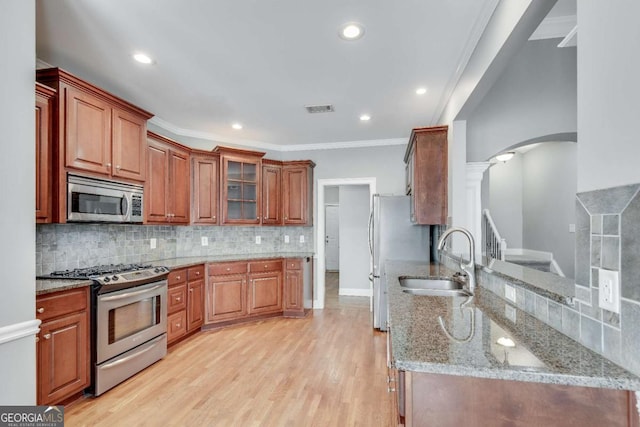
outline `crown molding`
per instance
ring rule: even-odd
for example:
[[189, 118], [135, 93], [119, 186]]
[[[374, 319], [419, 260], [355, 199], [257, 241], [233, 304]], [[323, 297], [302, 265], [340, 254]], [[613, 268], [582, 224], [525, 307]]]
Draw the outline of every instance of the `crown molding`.
[[230, 144], [264, 150], [279, 152], [309, 151], [338, 149], [375, 147], [399, 145], [406, 145], [408, 141], [408, 137], [398, 138], [369, 140], [346, 141], [322, 143], [304, 144], [281, 145], [257, 141], [229, 138], [223, 137], [219, 135], [211, 133], [196, 131], [178, 127], [169, 122], [156, 116], [148, 121], [178, 136], [183, 136], [210, 141], [216, 144]]
[[555, 38], [565, 38], [577, 25], [577, 16], [572, 15], [570, 16], [564, 16], [548, 18], [545, 18], [529, 38], [529, 40], [539, 40]]

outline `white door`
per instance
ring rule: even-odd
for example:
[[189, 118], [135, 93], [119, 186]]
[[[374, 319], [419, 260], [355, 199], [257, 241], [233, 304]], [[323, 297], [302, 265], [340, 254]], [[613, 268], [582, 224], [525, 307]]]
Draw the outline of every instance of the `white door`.
[[339, 271], [339, 205], [326, 205], [325, 210], [325, 267], [327, 271]]

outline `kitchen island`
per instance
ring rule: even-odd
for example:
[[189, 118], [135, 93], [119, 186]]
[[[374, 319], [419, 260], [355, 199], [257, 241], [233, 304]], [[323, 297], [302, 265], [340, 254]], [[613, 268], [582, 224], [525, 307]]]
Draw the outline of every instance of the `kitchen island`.
[[417, 296], [403, 292], [399, 279], [403, 276], [440, 276], [439, 266], [395, 261], [385, 263], [389, 300], [390, 344], [390, 362], [393, 377], [397, 371], [399, 411], [408, 425], [445, 425], [468, 421], [473, 425], [494, 425], [507, 421], [516, 425], [620, 425], [638, 425], [634, 390], [640, 390], [640, 378], [627, 371], [483, 288], [477, 287], [475, 297], [439, 297]]

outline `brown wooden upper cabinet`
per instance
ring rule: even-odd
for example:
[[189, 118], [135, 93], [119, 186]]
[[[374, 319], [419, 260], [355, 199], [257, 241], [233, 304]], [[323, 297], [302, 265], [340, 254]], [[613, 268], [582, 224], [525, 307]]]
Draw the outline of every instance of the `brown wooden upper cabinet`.
[[35, 202], [36, 208], [36, 223], [52, 223], [52, 183], [51, 179], [52, 135], [53, 130], [52, 125], [52, 103], [56, 91], [42, 84], [36, 83], [35, 124], [36, 184], [36, 198]]
[[221, 171], [221, 196], [222, 224], [261, 224], [261, 190], [262, 158], [265, 153], [225, 147], [216, 147], [215, 151], [220, 153]]
[[154, 115], [140, 108], [58, 68], [36, 70], [37, 81], [51, 87], [57, 91], [53, 112], [54, 133], [52, 142], [56, 156], [52, 161], [54, 221], [66, 222], [66, 171], [78, 171], [98, 177], [103, 176], [126, 180], [142, 182], [146, 181], [146, 121]]
[[448, 213], [447, 202], [448, 190], [448, 166], [447, 125], [437, 127], [417, 128], [412, 130], [405, 156], [407, 185], [406, 190], [411, 197], [411, 221], [418, 224], [446, 224]]
[[301, 225], [305, 226], [312, 225], [313, 209], [313, 169], [316, 165], [311, 161], [308, 160], [304, 161], [295, 161], [283, 162], [283, 221], [284, 225]]
[[262, 162], [262, 225], [282, 225], [282, 162], [263, 159]]
[[148, 156], [148, 169], [149, 173], [145, 185], [145, 222], [164, 224], [168, 223], [177, 224], [188, 224], [190, 219], [190, 161], [188, 148], [181, 145], [167, 138], [149, 131], [147, 144]]
[[192, 150], [192, 195], [191, 222], [195, 224], [218, 224], [219, 208], [219, 178], [220, 162], [219, 153], [205, 152], [206, 151]]

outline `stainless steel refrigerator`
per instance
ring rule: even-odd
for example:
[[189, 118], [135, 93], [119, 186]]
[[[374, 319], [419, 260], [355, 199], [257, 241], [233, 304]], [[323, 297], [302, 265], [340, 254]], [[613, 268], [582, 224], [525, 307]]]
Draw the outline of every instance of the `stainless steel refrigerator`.
[[413, 225], [410, 220], [410, 196], [390, 196], [375, 194], [373, 198], [373, 207], [369, 223], [369, 244], [373, 262], [373, 270], [370, 278], [373, 282], [373, 327], [386, 332], [388, 315], [387, 306], [387, 291], [384, 276], [384, 260], [422, 261], [428, 263], [430, 259], [430, 227], [423, 225]]

